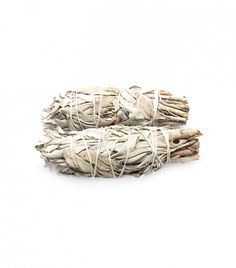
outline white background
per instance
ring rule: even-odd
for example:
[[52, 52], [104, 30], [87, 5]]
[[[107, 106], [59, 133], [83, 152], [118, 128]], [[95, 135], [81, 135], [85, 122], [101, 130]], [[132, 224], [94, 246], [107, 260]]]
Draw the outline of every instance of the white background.
[[[0, 5], [0, 90], [1, 127], [0, 218], [0, 267], [41, 267], [64, 267], [68, 268], [109, 267], [236, 267], [236, 195], [235, 148], [236, 28], [236, 10], [231, 1], [170, 1], [109, 1], [103, 0], [91, 1], [29, 0], [21, 1], [1, 0]], [[33, 147], [42, 136], [40, 117], [42, 109], [51, 102], [53, 96], [68, 89], [83, 87], [110, 86], [126, 87], [136, 84], [145, 87], [162, 87], [171, 91], [176, 95], [185, 95], [189, 98], [191, 107], [189, 126], [202, 130], [200, 160], [191, 163], [171, 165], [143, 178], [124, 178], [119, 180], [75, 178], [63, 176], [44, 168], [42, 159]]]

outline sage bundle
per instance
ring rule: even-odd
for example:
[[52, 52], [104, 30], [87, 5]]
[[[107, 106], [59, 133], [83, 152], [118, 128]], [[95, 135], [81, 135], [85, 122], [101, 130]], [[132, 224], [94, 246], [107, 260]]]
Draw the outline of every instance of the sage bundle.
[[130, 175], [139, 176], [159, 169], [166, 164], [174, 162], [181, 162], [198, 159], [199, 145], [198, 137], [202, 134], [197, 129], [169, 129], [153, 127], [145, 127], [133, 126], [129, 127], [121, 125], [95, 129], [88, 129], [81, 131], [74, 131], [66, 133], [59, 128], [52, 130], [46, 129], [46, 141], [40, 143], [36, 147], [40, 152], [46, 163], [50, 166], [55, 166], [60, 172], [77, 176], [96, 177], [120, 177], [123, 175]]
[[140, 87], [135, 86], [125, 89], [120, 89], [111, 87], [107, 88], [83, 89], [72, 91], [68, 91], [63, 95], [54, 98], [53, 102], [49, 108], [45, 109], [46, 114], [43, 119], [44, 128], [55, 129], [58, 125], [65, 131], [78, 131], [89, 128], [95, 128], [109, 126], [117, 124], [121, 124], [129, 126], [176, 126], [186, 124], [188, 117], [189, 108], [187, 99], [184, 97], [175, 97], [169, 92], [161, 90], [142, 90]]

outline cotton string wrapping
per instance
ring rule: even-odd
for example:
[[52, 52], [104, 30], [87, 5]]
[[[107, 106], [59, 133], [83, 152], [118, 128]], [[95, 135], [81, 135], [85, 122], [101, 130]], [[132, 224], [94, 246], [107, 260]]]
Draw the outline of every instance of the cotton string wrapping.
[[130, 131], [128, 131], [127, 140], [127, 152], [123, 167], [119, 175], [120, 178], [123, 174], [123, 173], [125, 170], [126, 165], [129, 158], [130, 148], [130, 142], [131, 136]]
[[157, 120], [155, 120], [158, 107], [160, 96], [159, 90], [158, 92], [157, 89], [154, 89], [154, 93], [153, 106], [153, 125], [157, 124], [159, 123], [155, 122]]
[[[105, 129], [101, 129], [99, 132], [99, 137], [97, 147], [96, 155], [96, 159], [94, 165], [94, 169], [91, 157], [89, 151], [86, 139], [84, 139], [82, 130], [79, 132], [84, 145], [89, 160], [91, 176], [94, 177], [96, 176], [97, 167], [101, 145], [101, 141], [108, 155], [109, 161], [110, 166], [113, 178], [117, 177], [113, 169], [111, 156], [109, 151], [106, 146], [106, 141], [105, 143], [103, 132], [104, 134]], [[154, 165], [155, 161], [158, 160], [159, 165], [164, 166], [158, 155], [157, 150], [157, 146], [156, 142], [157, 136], [157, 129], [155, 126], [154, 128], [150, 129], [150, 135], [152, 140], [151, 144], [148, 138], [144, 133], [140, 132], [144, 137], [151, 148], [153, 152], [152, 157], [151, 166], [150, 171]], [[102, 106], [103, 93], [99, 95], [98, 112], [96, 116], [96, 98], [94, 94], [92, 94], [94, 105], [94, 122], [98, 128]], [[169, 136], [168, 132], [163, 127], [158, 128], [162, 132], [166, 145], [166, 163], [169, 163], [170, 159]], [[130, 131], [128, 131], [127, 138], [127, 152], [123, 167], [119, 175], [120, 178], [124, 172], [126, 167], [130, 152], [130, 140], [131, 136]], [[77, 96], [77, 92], [76, 90], [74, 97], [75, 98], [71, 98], [70, 107], [70, 118], [71, 124], [74, 128], [73, 114], [72, 113], [73, 99], [75, 99], [76, 103], [77, 114], [79, 122], [80, 122], [78, 114]], [[153, 109], [154, 113], [153, 116], [153, 120], [155, 120], [155, 116], [158, 107], [159, 93], [155, 88], [154, 93]], [[140, 87], [132, 86], [139, 89], [139, 98], [137, 103], [137, 107], [140, 102], [142, 94]], [[118, 96], [118, 100], [120, 100], [121, 89]], [[72, 139], [71, 141], [71, 150], [72, 148]], [[120, 101], [119, 104], [120, 106]]]
[[114, 178], [116, 177], [113, 169], [111, 157], [109, 149], [107, 148], [103, 133], [105, 130], [106, 129], [100, 129], [102, 130], [98, 132], [102, 135], [101, 136], [102, 142], [105, 149], [108, 155], [109, 162], [113, 178]]
[[77, 117], [81, 130], [83, 129], [83, 125], [81, 123], [79, 115], [78, 107], [79, 105], [78, 104], [78, 100], [77, 96], [78, 92], [78, 89], [76, 89], [75, 96], [76, 104], [75, 102], [76, 109], [76, 113]]
[[[151, 143], [148, 138], [144, 133], [140, 132], [145, 139], [149, 145], [152, 151], [151, 167], [150, 170], [151, 171], [155, 163], [156, 160], [160, 164], [158, 165], [163, 166], [163, 164], [161, 160], [158, 155], [157, 148], [157, 137], [158, 129], [162, 134], [166, 144], [166, 163], [169, 163], [170, 159], [169, 136], [168, 131], [163, 128], [159, 128], [153, 127], [150, 130]], [[87, 141], [84, 137], [83, 135], [83, 131], [78, 132], [83, 143], [85, 147], [86, 153], [88, 157], [90, 168], [91, 176], [94, 177], [96, 176], [97, 166], [100, 152], [101, 148], [101, 143], [108, 154], [109, 162], [113, 178], [117, 177], [116, 176], [112, 165], [112, 161], [109, 149], [107, 149], [106, 144], [106, 142], [104, 138], [104, 133], [107, 129], [99, 129], [98, 142], [97, 141], [96, 156], [95, 163], [92, 162], [91, 156], [89, 150]], [[130, 153], [131, 131], [130, 133], [130, 129], [127, 134], [127, 151], [123, 166], [120, 173], [118, 177], [121, 178], [125, 170]], [[73, 152], [74, 150], [74, 145], [73, 147], [74, 142], [72, 136], [70, 139], [70, 147]], [[94, 168], [93, 166], [94, 163]]]

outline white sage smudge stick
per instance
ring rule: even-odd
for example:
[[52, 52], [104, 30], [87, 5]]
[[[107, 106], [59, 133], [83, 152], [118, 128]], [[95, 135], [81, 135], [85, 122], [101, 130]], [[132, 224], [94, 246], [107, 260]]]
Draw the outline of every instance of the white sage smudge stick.
[[134, 86], [126, 89], [110, 88], [81, 89], [74, 91], [68, 91], [63, 95], [54, 98], [53, 102], [49, 108], [45, 109], [46, 114], [43, 119], [44, 128], [55, 129], [58, 125], [65, 131], [83, 130], [89, 128], [95, 128], [119, 124], [130, 126], [176, 126], [186, 124], [188, 117], [189, 107], [186, 97], [175, 97], [169, 92], [161, 90], [142, 90], [140, 87]]
[[79, 176], [98, 177], [120, 177], [123, 175], [132, 175], [139, 176], [159, 169], [163, 166], [171, 162], [181, 162], [198, 159], [199, 145], [198, 137], [201, 135], [200, 131], [195, 129], [171, 129], [152, 127], [140, 127], [136, 126], [130, 127], [120, 125], [95, 129], [87, 129], [79, 132], [74, 131], [67, 133], [61, 131], [59, 127], [55, 130], [46, 129], [46, 141], [36, 145], [36, 149], [39, 150], [46, 163], [50, 166], [55, 166], [60, 172]]

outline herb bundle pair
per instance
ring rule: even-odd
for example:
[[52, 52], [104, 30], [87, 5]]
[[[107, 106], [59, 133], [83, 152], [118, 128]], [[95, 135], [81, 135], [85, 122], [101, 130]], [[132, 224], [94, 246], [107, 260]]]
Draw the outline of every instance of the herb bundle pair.
[[189, 108], [186, 97], [175, 97], [170, 92], [154, 90], [143, 90], [139, 87], [135, 86], [125, 89], [110, 88], [82, 89], [74, 91], [68, 91], [63, 95], [56, 97], [50, 107], [46, 109], [43, 119], [43, 125], [45, 132], [44, 141], [35, 146], [40, 152], [47, 165], [54, 166], [62, 173], [91, 177], [120, 177], [124, 175], [132, 175], [139, 176], [154, 171], [171, 162], [181, 162], [198, 159], [199, 147], [198, 137], [202, 134], [198, 130], [178, 127], [187, 123]]

